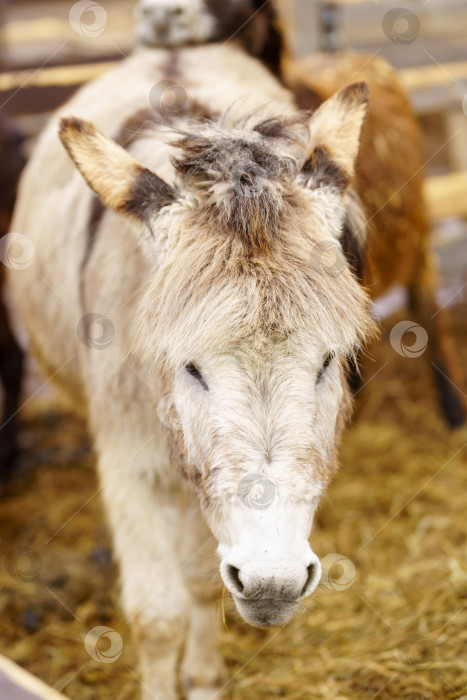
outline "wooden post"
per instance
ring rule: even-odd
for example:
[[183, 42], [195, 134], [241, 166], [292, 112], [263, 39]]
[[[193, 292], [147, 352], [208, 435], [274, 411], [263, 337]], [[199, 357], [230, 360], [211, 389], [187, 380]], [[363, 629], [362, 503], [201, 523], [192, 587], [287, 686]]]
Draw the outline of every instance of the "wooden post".
[[425, 181], [425, 196], [427, 204], [429, 216], [432, 221], [437, 221], [445, 218], [454, 217], [467, 219], [467, 172], [461, 172], [444, 175], [428, 177]]
[[[455, 171], [463, 171], [467, 172], [467, 117], [461, 109], [449, 110], [446, 114], [445, 119], [447, 134], [449, 138], [449, 150], [451, 165]], [[464, 196], [467, 200], [467, 184], [464, 192]]]
[[290, 28], [290, 32], [289, 45], [294, 56], [301, 57], [311, 53], [316, 52], [322, 49], [321, 24], [320, 18], [321, 0], [279, 0], [279, 11], [285, 18], [285, 26]]

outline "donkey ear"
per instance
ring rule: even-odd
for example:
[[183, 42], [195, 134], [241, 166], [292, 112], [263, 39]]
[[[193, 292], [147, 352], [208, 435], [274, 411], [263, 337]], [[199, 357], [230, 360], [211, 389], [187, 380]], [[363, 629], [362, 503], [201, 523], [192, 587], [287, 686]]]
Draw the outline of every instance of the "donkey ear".
[[90, 187], [109, 208], [137, 222], [148, 221], [160, 208], [173, 202], [176, 197], [176, 191], [154, 173], [138, 164], [126, 151], [102, 133], [92, 123], [76, 118], [61, 118], [59, 136], [68, 153]]
[[[369, 96], [368, 85], [364, 82], [350, 85], [337, 93], [321, 105], [311, 117], [309, 122], [310, 140], [307, 151], [308, 159], [304, 166], [305, 170], [315, 169], [319, 170], [324, 168], [328, 170], [328, 180], [340, 175], [340, 180], [352, 178], [355, 170], [355, 162], [358, 154], [363, 127], [368, 114]], [[315, 159], [321, 162], [315, 163]]]

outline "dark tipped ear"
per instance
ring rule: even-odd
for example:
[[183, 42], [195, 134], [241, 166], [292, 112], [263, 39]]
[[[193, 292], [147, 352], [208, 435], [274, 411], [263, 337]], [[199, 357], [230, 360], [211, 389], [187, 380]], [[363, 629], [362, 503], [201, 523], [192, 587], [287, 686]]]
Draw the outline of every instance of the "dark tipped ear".
[[350, 181], [355, 172], [355, 163], [359, 149], [363, 127], [367, 117], [369, 102], [369, 92], [366, 83], [362, 82], [353, 84], [345, 88], [323, 103], [309, 119], [310, 140], [305, 158], [305, 165], [310, 169], [313, 164], [313, 159], [320, 159], [320, 165], [326, 169], [330, 176], [332, 165], [336, 174], [340, 179], [345, 178]]
[[60, 122], [59, 136], [68, 153], [88, 184], [100, 198], [104, 204], [118, 213], [138, 221], [149, 218], [162, 207], [173, 202], [176, 197], [176, 191], [154, 173], [138, 164], [126, 151], [102, 133], [92, 123], [76, 118], [63, 118]]
[[346, 209], [339, 240], [343, 252], [351, 269], [361, 282], [364, 278], [366, 263], [366, 250], [367, 218], [359, 198], [352, 185], [362, 132], [368, 112], [369, 93], [366, 83], [356, 83], [342, 90], [322, 104], [309, 120], [310, 137], [303, 172], [307, 187], [313, 189], [328, 188], [339, 198], [343, 197]]

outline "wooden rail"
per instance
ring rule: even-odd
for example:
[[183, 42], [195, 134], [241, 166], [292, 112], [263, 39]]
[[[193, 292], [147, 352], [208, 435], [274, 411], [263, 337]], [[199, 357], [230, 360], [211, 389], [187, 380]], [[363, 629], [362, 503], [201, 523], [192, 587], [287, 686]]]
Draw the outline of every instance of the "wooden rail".
[[4, 60], [13, 68], [36, 66], [43, 64], [54, 65], [113, 59], [130, 52], [134, 44], [132, 15], [134, 3], [127, 0], [115, 0], [99, 3], [103, 14], [99, 18], [102, 25], [94, 32], [88, 30], [88, 22], [92, 22], [93, 14], [83, 12], [81, 16], [70, 18], [70, 10], [73, 3], [66, 0], [30, 0], [24, 3], [9, 2], [5, 9], [1, 39], [3, 43]]
[[117, 65], [118, 62], [99, 62], [95, 63], [52, 67], [34, 71], [27, 70], [7, 72], [0, 74], [0, 92], [6, 92], [11, 90], [26, 89], [32, 87], [48, 87], [81, 85], [101, 75], [111, 68]]
[[404, 69], [400, 71], [402, 83], [409, 93], [415, 110], [420, 115], [436, 112], [461, 109], [462, 103], [467, 93], [467, 62], [458, 62], [436, 65], [430, 65], [417, 68]]
[[401, 78], [407, 90], [433, 87], [439, 85], [447, 84], [459, 81], [467, 81], [467, 60], [460, 62], [452, 62], [436, 65], [430, 65], [414, 68], [405, 68], [400, 71]]
[[429, 217], [432, 221], [436, 221], [453, 217], [467, 219], [467, 172], [461, 172], [437, 176], [432, 176], [426, 179], [425, 184], [425, 196], [428, 208]]
[[[31, 70], [11, 71], [0, 74], [0, 92], [31, 87], [43, 87], [80, 85], [97, 77], [117, 65], [118, 61], [100, 61], [95, 63], [61, 66], [46, 67], [35, 71]], [[454, 62], [441, 65], [433, 65], [402, 69], [399, 73], [403, 84], [408, 93], [413, 93], [417, 90], [428, 90], [453, 86], [457, 94], [463, 97], [467, 94], [467, 62]]]
[[[347, 48], [361, 44], [371, 45], [385, 41], [389, 41], [382, 22], [386, 22], [386, 30], [389, 22], [387, 13], [396, 9], [393, 0], [381, 0], [377, 3], [372, 0], [333, 0], [329, 2], [320, 0], [321, 7], [328, 7], [332, 17], [332, 27], [333, 39], [337, 48]], [[465, 0], [432, 0], [428, 3], [423, 3], [419, 0], [406, 0], [401, 5], [401, 15], [405, 14], [406, 20], [409, 13], [413, 14], [418, 22], [421, 35], [425, 41], [434, 39], [438, 41], [443, 40], [456, 41], [465, 40], [467, 21], [467, 5]], [[401, 19], [400, 31], [404, 31], [404, 19]]]

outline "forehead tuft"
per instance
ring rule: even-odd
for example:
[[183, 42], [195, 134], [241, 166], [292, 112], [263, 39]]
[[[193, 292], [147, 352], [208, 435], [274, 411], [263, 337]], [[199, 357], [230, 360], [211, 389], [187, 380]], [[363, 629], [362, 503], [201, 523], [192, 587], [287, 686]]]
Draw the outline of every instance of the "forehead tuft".
[[146, 320], [139, 344], [144, 355], [150, 350], [152, 359], [165, 360], [173, 367], [204, 356], [229, 353], [233, 347], [248, 346], [256, 339], [270, 344], [284, 338], [291, 346], [312, 347], [348, 355], [364, 345], [376, 328], [370, 318], [368, 296], [347, 266], [337, 275], [329, 275], [317, 266], [313, 253], [320, 248], [319, 243], [337, 235], [346, 206], [342, 192], [349, 184], [324, 149], [316, 149], [311, 159], [303, 163], [308, 134], [306, 114], [290, 119], [270, 119], [255, 125], [240, 124], [228, 129], [223, 122], [198, 124], [196, 134], [178, 131], [177, 154], [173, 161], [179, 176], [194, 199], [183, 204], [177, 225], [182, 232], [171, 254], [155, 276], [144, 303]]
[[306, 141], [305, 116], [299, 116], [292, 119], [268, 119], [249, 129], [241, 125], [228, 129], [221, 124], [207, 124], [195, 134], [182, 133], [175, 145], [179, 151], [174, 164], [185, 185], [196, 193], [200, 202], [200, 209], [197, 213], [198, 219], [204, 220], [208, 226], [235, 234], [254, 252], [266, 252], [280, 229], [284, 218], [287, 214], [294, 188], [293, 184], [299, 170], [299, 159], [294, 156], [294, 146], [302, 152]]

